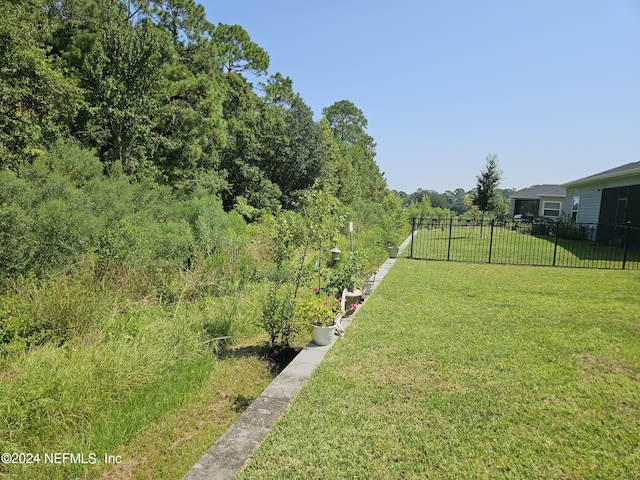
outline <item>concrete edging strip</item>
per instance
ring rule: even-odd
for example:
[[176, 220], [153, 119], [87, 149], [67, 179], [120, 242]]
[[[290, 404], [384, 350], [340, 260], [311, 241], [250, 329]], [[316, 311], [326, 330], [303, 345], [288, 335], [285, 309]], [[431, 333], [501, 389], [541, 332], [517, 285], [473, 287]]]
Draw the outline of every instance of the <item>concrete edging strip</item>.
[[[228, 480], [234, 478], [247, 460], [258, 447], [270, 429], [316, 368], [339, 337], [335, 336], [327, 346], [318, 346], [310, 342], [271, 383], [184, 476], [182, 480]], [[375, 277], [374, 290], [395, 263], [396, 258], [390, 258], [381, 265]], [[411, 240], [410, 235], [399, 248], [399, 256]], [[346, 321], [346, 327], [355, 314]]]

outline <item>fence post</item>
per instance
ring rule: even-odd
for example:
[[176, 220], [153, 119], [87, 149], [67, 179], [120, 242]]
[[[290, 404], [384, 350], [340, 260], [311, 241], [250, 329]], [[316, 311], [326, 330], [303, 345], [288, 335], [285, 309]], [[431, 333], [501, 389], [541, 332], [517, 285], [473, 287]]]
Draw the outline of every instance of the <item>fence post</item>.
[[414, 216], [412, 219], [411, 244], [410, 251], [410, 258], [414, 259], [413, 258], [413, 254], [414, 238], [415, 226], [416, 222], [416, 218]]
[[556, 260], [557, 250], [559, 235], [560, 222], [556, 219], [556, 231], [554, 249], [553, 259], [553, 263], [552, 266], [556, 266]]
[[489, 254], [488, 261], [489, 265], [491, 263], [492, 249], [493, 241], [494, 225], [495, 219], [492, 219], [491, 222], [490, 237]]
[[452, 235], [452, 229], [453, 217], [450, 218], [449, 233], [448, 242], [447, 261], [451, 260], [450, 259], [451, 239]]
[[629, 220], [627, 223], [627, 227], [625, 237], [625, 243], [623, 259], [622, 268], [624, 271], [626, 264], [628, 249], [628, 245], [631, 223]]

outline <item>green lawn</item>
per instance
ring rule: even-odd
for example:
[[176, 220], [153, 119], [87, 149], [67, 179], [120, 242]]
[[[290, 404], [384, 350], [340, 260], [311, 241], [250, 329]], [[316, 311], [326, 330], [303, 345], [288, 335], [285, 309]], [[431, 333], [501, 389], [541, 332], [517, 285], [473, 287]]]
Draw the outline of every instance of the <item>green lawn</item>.
[[351, 324], [344, 339], [336, 344], [242, 471], [238, 479], [338, 478], [361, 479], [379, 478], [482, 479], [508, 478], [637, 479], [640, 475], [640, 272], [410, 261], [401, 258]]

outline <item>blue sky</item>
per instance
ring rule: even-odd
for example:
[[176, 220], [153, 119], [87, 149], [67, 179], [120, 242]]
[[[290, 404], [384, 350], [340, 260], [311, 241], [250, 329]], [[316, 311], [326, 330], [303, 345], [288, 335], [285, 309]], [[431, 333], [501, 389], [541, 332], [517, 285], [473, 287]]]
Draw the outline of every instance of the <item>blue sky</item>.
[[502, 188], [522, 188], [541, 183], [564, 183], [640, 159], [640, 0], [461, 0], [385, 1], [331, 0], [309, 2], [302, 0], [200, 0], [211, 23], [240, 24], [271, 57], [269, 75], [278, 72], [291, 78], [297, 91], [319, 119], [323, 108], [345, 98], [361, 109], [368, 121], [368, 132], [377, 143], [376, 158], [390, 188], [411, 193], [419, 188], [439, 191], [474, 188], [487, 154], [496, 154], [503, 174]]

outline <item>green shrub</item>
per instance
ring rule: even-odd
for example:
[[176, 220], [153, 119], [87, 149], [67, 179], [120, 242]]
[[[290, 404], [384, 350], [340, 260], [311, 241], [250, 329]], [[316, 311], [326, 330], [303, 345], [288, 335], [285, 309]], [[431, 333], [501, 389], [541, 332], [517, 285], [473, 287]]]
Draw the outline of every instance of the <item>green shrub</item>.
[[24, 272], [28, 269], [31, 238], [32, 220], [29, 214], [30, 208], [33, 201], [33, 190], [31, 184], [27, 181], [18, 177], [12, 171], [0, 171], [0, 278], [14, 276]]
[[77, 197], [76, 203], [63, 199], [54, 199], [43, 202], [34, 209], [29, 258], [31, 269], [40, 274], [55, 268], [64, 267], [79, 260], [84, 256], [94, 251], [101, 228], [100, 222], [86, 209], [79, 208], [81, 197]]
[[81, 187], [86, 184], [89, 180], [102, 177], [103, 168], [102, 164], [93, 151], [83, 148], [76, 142], [70, 139], [58, 139], [49, 149], [45, 154], [43, 159], [51, 171], [57, 172], [66, 178], [76, 187]]
[[42, 275], [50, 271], [68, 266], [94, 251], [103, 226], [101, 217], [95, 215], [91, 207], [92, 199], [79, 186], [84, 185], [90, 178], [94, 181], [101, 176], [100, 164], [91, 153], [83, 150], [73, 144], [60, 141], [49, 152], [22, 168], [19, 177], [9, 172], [0, 172], [0, 236], [3, 245], [8, 247], [0, 256], [0, 275], [5, 278], [31, 272]]
[[158, 261], [164, 261], [176, 266], [183, 267], [192, 253], [194, 242], [192, 231], [186, 221], [163, 220], [153, 216], [150, 211], [140, 211], [126, 216], [106, 231], [102, 238], [99, 253], [103, 261], [110, 262], [117, 262], [127, 266], [149, 266]]
[[576, 225], [575, 222], [561, 222], [556, 226], [552, 226], [552, 232], [557, 234], [558, 238], [573, 240], [586, 240], [587, 236], [587, 231], [585, 226], [580, 225]]
[[295, 304], [292, 299], [290, 294], [285, 290], [277, 289], [273, 288], [263, 301], [261, 320], [261, 324], [269, 338], [269, 343], [272, 348], [278, 346], [286, 347], [290, 346], [297, 333], [300, 331], [301, 327], [294, 314]]
[[551, 230], [551, 226], [548, 222], [538, 221], [537, 222], [533, 222], [531, 229], [531, 234], [534, 235], [549, 235], [549, 234]]
[[26, 271], [29, 264], [29, 250], [30, 240], [31, 220], [20, 206], [16, 205], [4, 205], [0, 204], [0, 246], [0, 276], [14, 276]]
[[192, 232], [194, 245], [193, 250], [194, 255], [198, 258], [203, 258], [211, 253], [215, 252], [227, 236], [227, 230], [229, 226], [229, 216], [224, 212], [221, 201], [218, 197], [212, 196], [205, 196], [184, 200], [180, 202], [176, 202], [171, 213], [173, 218], [181, 219], [189, 223]]
[[340, 296], [345, 288], [350, 290], [354, 287], [361, 287], [365, 278], [369, 275], [371, 268], [366, 253], [362, 250], [357, 250], [352, 252], [348, 252], [340, 262], [336, 268], [329, 270], [326, 289]]
[[294, 303], [298, 287], [302, 278], [308, 244], [310, 236], [301, 215], [297, 215], [292, 212], [282, 212], [274, 219], [276, 223], [272, 226], [270, 242], [272, 263], [267, 270], [265, 276], [269, 284], [267, 293], [262, 300], [261, 317], [261, 324], [269, 338], [269, 343], [271, 348], [279, 346], [288, 347], [299, 329], [294, 317]]

